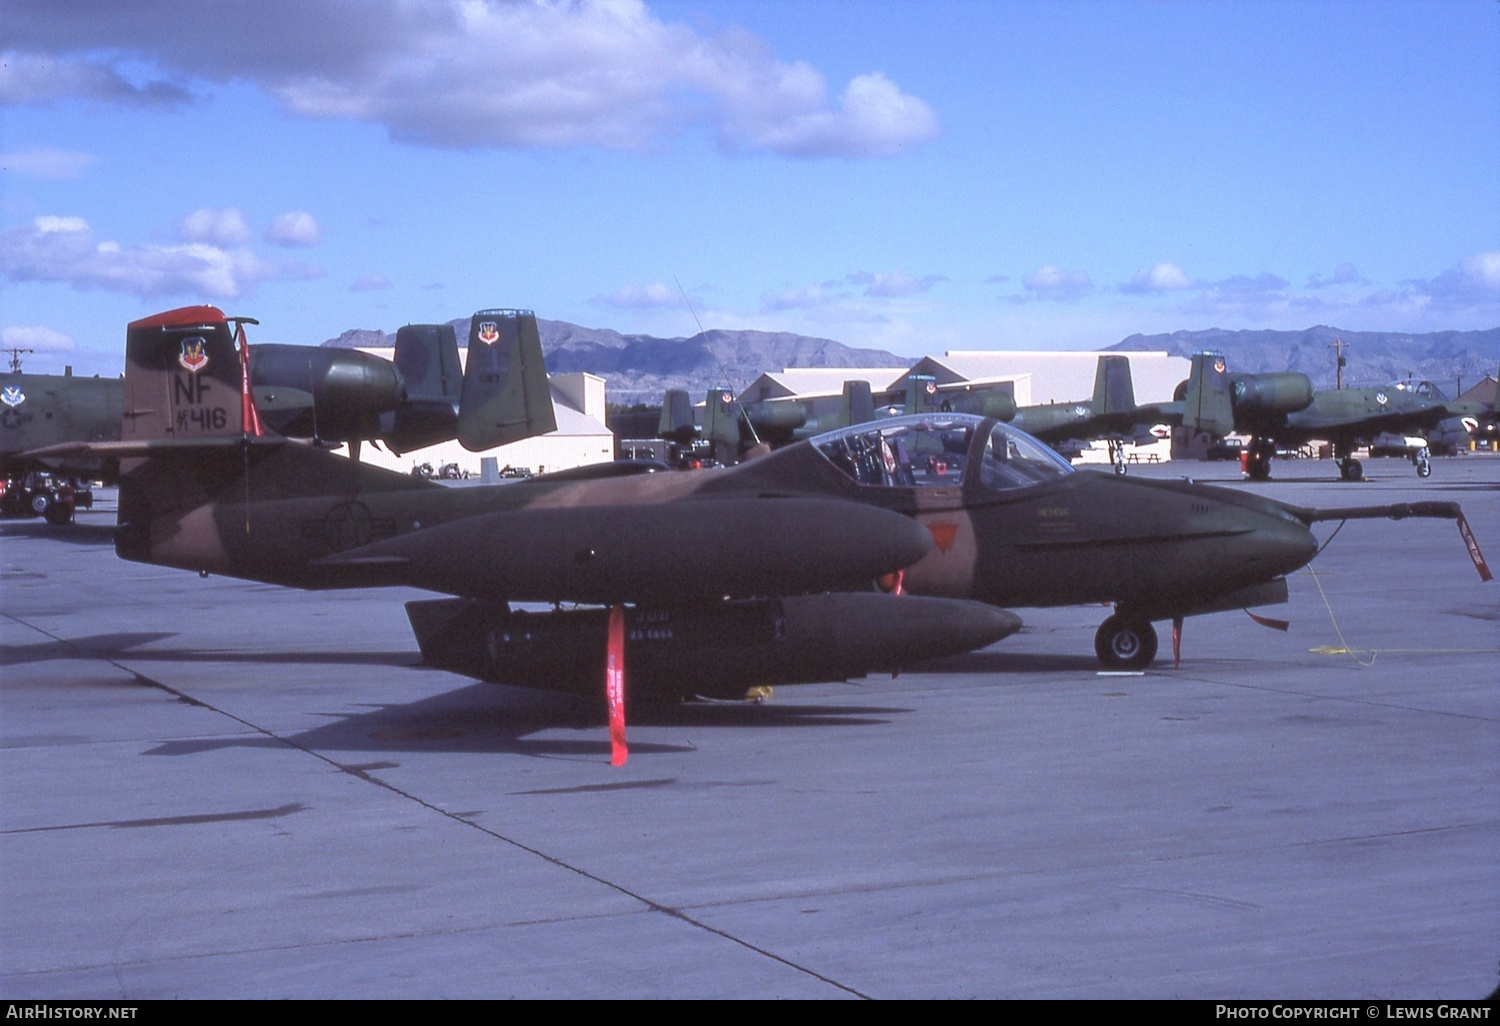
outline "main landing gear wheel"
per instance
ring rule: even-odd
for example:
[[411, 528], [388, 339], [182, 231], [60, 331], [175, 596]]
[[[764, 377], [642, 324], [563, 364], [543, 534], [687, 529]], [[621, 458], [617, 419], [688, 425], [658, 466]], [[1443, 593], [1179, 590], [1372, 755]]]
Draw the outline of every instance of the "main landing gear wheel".
[[1116, 613], [1105, 620], [1096, 634], [1095, 643], [1096, 654], [1102, 664], [1109, 668], [1137, 670], [1146, 668], [1155, 657], [1158, 647], [1157, 633], [1149, 621], [1131, 621]]
[[1253, 437], [1250, 443], [1250, 449], [1245, 469], [1250, 480], [1259, 481], [1269, 480], [1271, 476], [1271, 461], [1275, 453], [1275, 442], [1261, 437]]
[[1352, 458], [1348, 458], [1340, 464], [1341, 475], [1343, 480], [1351, 482], [1357, 482], [1362, 480], [1362, 465], [1359, 460]]

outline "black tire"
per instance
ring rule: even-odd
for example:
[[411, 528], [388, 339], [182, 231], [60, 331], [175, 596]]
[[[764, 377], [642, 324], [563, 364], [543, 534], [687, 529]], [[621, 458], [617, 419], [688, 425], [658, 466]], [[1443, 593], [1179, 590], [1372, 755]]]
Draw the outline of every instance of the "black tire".
[[1137, 670], [1146, 668], [1154, 659], [1158, 649], [1158, 639], [1156, 631], [1149, 621], [1133, 621], [1116, 614], [1105, 620], [1096, 634], [1095, 643], [1096, 656], [1106, 668]]
[[54, 502], [47, 510], [44, 515], [47, 523], [57, 526], [63, 526], [74, 522], [74, 510], [72, 506], [59, 502]]
[[1350, 458], [1343, 463], [1340, 469], [1343, 480], [1351, 482], [1356, 482], [1362, 480], [1362, 465], [1360, 461], [1356, 459]]
[[1270, 460], [1263, 456], [1252, 456], [1249, 460], [1247, 466], [1247, 473], [1250, 480], [1261, 481], [1268, 480], [1271, 474]]
[[29, 500], [29, 507], [33, 515], [40, 516], [47, 516], [55, 504], [52, 496], [44, 492], [38, 492]]

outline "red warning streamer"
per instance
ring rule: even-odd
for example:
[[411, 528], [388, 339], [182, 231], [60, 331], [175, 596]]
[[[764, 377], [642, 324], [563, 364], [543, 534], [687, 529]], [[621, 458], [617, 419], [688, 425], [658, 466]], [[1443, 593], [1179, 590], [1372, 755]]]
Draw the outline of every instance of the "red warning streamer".
[[1289, 621], [1256, 614], [1248, 609], [1244, 610], [1251, 619], [1262, 626], [1278, 630], [1284, 632], [1289, 631]]
[[1482, 581], [1492, 581], [1493, 576], [1485, 561], [1464, 515], [1460, 512], [1457, 518], [1458, 526], [1463, 540]]
[[605, 686], [609, 715], [612, 753], [611, 766], [624, 766], [628, 757], [625, 727], [625, 654], [624, 650], [625, 632], [625, 611], [622, 605], [611, 606], [608, 622], [607, 657]]

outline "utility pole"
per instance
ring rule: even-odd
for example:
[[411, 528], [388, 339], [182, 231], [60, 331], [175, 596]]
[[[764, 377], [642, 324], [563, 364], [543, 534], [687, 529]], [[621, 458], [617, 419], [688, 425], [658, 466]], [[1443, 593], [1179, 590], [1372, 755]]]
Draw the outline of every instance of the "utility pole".
[[1337, 338], [1327, 347], [1336, 351], [1336, 389], [1342, 389], [1342, 371], [1345, 366], [1347, 361], [1344, 355], [1344, 350], [1348, 344]]
[[11, 353], [11, 364], [10, 369], [12, 373], [19, 373], [21, 369], [21, 361], [20, 357], [22, 353], [33, 353], [34, 349], [9, 348], [0, 351]]

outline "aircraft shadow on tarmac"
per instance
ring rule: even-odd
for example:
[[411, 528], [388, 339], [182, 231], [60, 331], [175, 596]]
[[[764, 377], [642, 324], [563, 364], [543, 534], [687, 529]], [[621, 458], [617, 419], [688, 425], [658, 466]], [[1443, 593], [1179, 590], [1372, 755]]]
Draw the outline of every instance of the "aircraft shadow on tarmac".
[[142, 650], [141, 646], [178, 636], [176, 632], [124, 632], [96, 635], [70, 640], [51, 640], [34, 644], [9, 646], [0, 651], [0, 666], [22, 665], [47, 661], [84, 659], [125, 660], [145, 660], [170, 663], [361, 665], [419, 668], [419, 655], [411, 650], [334, 652], [324, 651], [235, 653], [203, 649], [158, 649]]
[[[407, 704], [377, 706], [359, 714], [328, 714], [330, 723], [278, 739], [261, 735], [171, 741], [147, 750], [150, 755], [189, 755], [228, 748], [293, 746], [321, 753], [346, 751], [375, 752], [509, 753], [542, 757], [610, 757], [603, 700], [482, 683], [476, 683]], [[885, 707], [691, 701], [672, 706], [649, 705], [631, 710], [630, 727], [718, 728], [864, 727], [888, 724], [890, 716], [911, 710]], [[636, 741], [629, 742], [632, 754], [692, 752], [695, 745]], [[577, 730], [586, 733], [578, 738], [532, 736], [548, 730]]]
[[95, 524], [52, 525], [40, 520], [25, 520], [0, 523], [0, 537], [44, 538], [50, 541], [55, 541], [95, 546], [114, 546], [116, 529], [115, 523]]
[[[1016, 674], [1032, 672], [1076, 672], [1094, 676], [1100, 669], [1097, 659], [1089, 656], [1079, 655], [1011, 652], [1000, 650], [985, 649], [929, 661], [910, 668], [910, 672], [919, 672], [925, 674]], [[1028, 682], [1017, 680], [1018, 684]]]

